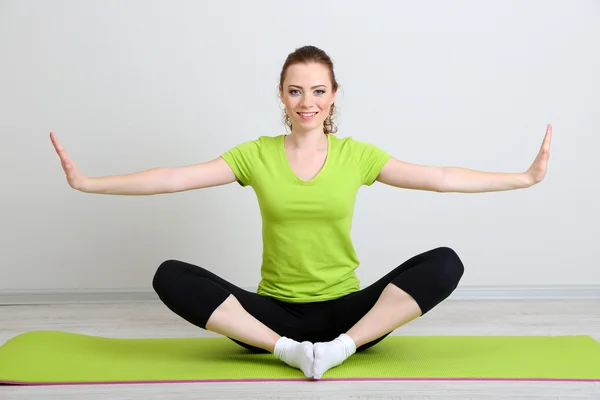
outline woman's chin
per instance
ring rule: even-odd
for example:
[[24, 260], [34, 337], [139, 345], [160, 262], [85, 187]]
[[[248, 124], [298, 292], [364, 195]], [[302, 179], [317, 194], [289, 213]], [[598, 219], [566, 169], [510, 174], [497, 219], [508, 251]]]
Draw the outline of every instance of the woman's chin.
[[301, 126], [306, 127], [315, 127], [322, 126], [324, 121], [315, 118], [308, 120], [301, 118], [297, 118], [296, 120]]

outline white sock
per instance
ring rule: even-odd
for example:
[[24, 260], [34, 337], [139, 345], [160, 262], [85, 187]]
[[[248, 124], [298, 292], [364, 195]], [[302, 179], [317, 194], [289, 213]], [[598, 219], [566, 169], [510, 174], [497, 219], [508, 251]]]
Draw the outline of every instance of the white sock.
[[356, 352], [356, 346], [353, 340], [346, 334], [342, 334], [337, 338], [332, 341], [324, 343], [314, 343], [314, 358], [313, 373], [315, 379], [320, 379], [327, 370], [340, 364], [350, 356]]
[[277, 342], [274, 349], [274, 354], [276, 358], [281, 360], [293, 367], [301, 369], [306, 377], [312, 377], [313, 364], [314, 358], [313, 344], [307, 341], [301, 343], [286, 337], [281, 337]]

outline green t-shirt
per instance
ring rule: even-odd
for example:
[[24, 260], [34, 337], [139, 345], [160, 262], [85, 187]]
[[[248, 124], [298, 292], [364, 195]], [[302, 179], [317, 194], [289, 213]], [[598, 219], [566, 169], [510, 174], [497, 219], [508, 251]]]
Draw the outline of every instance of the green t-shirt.
[[257, 139], [243, 143], [224, 153], [222, 157], [232, 169], [241, 186], [251, 186], [256, 193], [262, 220], [262, 233], [263, 247], [261, 277], [257, 293], [288, 302], [301, 303], [330, 300], [359, 290], [359, 281], [355, 271], [359, 264], [351, 238], [351, 228], [356, 196], [361, 185], [372, 185], [390, 155], [375, 146], [355, 140], [328, 135], [328, 154], [322, 169], [312, 180], [306, 182], [298, 178], [291, 169], [284, 148], [285, 134], [272, 137], [262, 136]]

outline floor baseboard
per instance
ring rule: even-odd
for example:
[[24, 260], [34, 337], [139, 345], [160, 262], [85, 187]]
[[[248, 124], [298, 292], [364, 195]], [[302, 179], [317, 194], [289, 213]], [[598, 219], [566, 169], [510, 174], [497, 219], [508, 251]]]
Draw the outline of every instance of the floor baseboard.
[[[90, 289], [77, 291], [69, 290], [0, 290], [0, 305], [33, 305], [83, 303], [115, 303], [148, 302], [160, 301], [154, 291], [137, 289], [101, 290]], [[447, 300], [472, 301], [497, 300], [600, 300], [600, 285], [574, 285], [570, 286], [558, 285], [551, 286], [465, 286], [457, 288]], [[253, 292], [256, 288], [244, 288]]]

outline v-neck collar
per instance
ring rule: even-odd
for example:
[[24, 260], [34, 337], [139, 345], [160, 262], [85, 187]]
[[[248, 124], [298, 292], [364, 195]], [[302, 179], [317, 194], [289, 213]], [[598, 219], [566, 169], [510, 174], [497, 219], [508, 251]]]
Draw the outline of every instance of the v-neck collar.
[[332, 149], [332, 142], [330, 136], [330, 134], [326, 134], [327, 138], [327, 154], [323, 165], [317, 174], [310, 180], [306, 181], [298, 177], [291, 167], [287, 154], [285, 150], [285, 137], [288, 135], [281, 135], [279, 142], [279, 151], [286, 169], [294, 181], [301, 184], [308, 185], [316, 183], [325, 173], [331, 157]]

